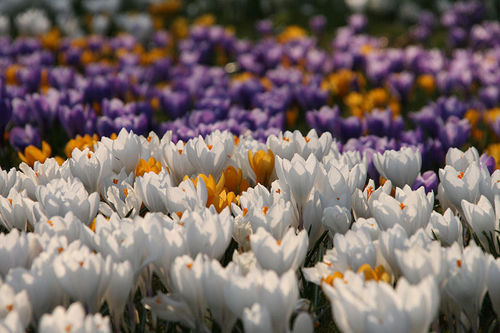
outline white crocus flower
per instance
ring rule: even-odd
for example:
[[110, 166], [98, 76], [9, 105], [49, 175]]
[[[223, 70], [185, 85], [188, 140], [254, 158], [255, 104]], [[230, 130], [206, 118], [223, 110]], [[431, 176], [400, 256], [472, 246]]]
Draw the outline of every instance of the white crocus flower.
[[281, 158], [291, 160], [295, 154], [300, 155], [303, 159], [307, 159], [311, 154], [315, 155], [317, 160], [322, 160], [324, 156], [328, 154], [332, 145], [332, 137], [330, 133], [326, 132], [319, 137], [313, 128], [305, 137], [297, 130], [293, 132], [287, 131], [276, 136], [274, 135], [270, 135], [267, 140], [267, 147], [277, 156]]
[[23, 326], [23, 322], [22, 324], [20, 316], [17, 312], [13, 311], [12, 310], [4, 319], [0, 319], [0, 331], [4, 332], [13, 333], [20, 333], [25, 332], [25, 328]]
[[71, 157], [68, 161], [72, 175], [80, 179], [89, 193], [101, 191], [102, 181], [103, 178], [108, 178], [111, 174], [111, 166], [110, 153], [106, 147], [101, 145], [96, 148], [95, 153], [86, 148], [82, 151], [76, 148], [72, 151]]
[[495, 260], [491, 260], [488, 268], [487, 277], [487, 283], [488, 293], [495, 312], [498, 318], [500, 318], [500, 286], [498, 282], [500, 278], [500, 257]]
[[333, 249], [327, 251], [322, 261], [330, 263], [333, 268], [337, 270], [342, 271], [349, 269], [356, 271], [364, 264], [368, 264], [372, 267], [377, 267], [377, 249], [368, 232], [364, 230], [359, 230], [356, 232], [349, 230], [345, 235], [339, 234], [335, 234], [333, 238]]
[[125, 168], [125, 172], [128, 174], [134, 171], [140, 159], [141, 153], [141, 143], [137, 135], [135, 135], [132, 131], [128, 132], [125, 128], [122, 128], [115, 140], [105, 137], [102, 138], [98, 145], [103, 145], [112, 153], [112, 165], [113, 171], [118, 173], [123, 168]]
[[368, 162], [365, 154], [362, 158], [362, 155], [357, 151], [349, 151], [342, 154], [331, 153], [323, 158], [323, 162], [326, 170], [330, 170], [333, 167], [337, 168], [342, 174], [346, 182], [350, 189], [352, 195], [356, 189], [362, 189], [366, 182]]
[[402, 188], [406, 185], [412, 185], [421, 169], [421, 155], [419, 151], [415, 151], [409, 147], [403, 147], [400, 151], [390, 150], [385, 151], [383, 155], [379, 153], [373, 154], [373, 163], [379, 173], [385, 178], [390, 180], [396, 186]]
[[172, 174], [174, 184], [181, 182], [184, 176], [193, 174], [195, 170], [188, 158], [188, 154], [186, 150], [186, 144], [181, 139], [177, 143], [169, 142], [162, 145], [162, 151], [161, 151], [164, 161], [169, 168]]
[[18, 14], [15, 18], [16, 27], [19, 34], [29, 36], [37, 36], [42, 35], [49, 31], [51, 27], [51, 24], [44, 11], [37, 9], [31, 8], [22, 13]]
[[432, 211], [428, 227], [429, 235], [434, 238], [434, 236], [440, 241], [443, 246], [451, 246], [454, 242], [458, 242], [459, 246], [463, 246], [463, 229], [462, 224], [459, 217], [454, 215], [451, 209], [447, 209], [442, 215], [436, 212], [437, 211]]
[[458, 149], [453, 147], [448, 150], [446, 157], [446, 165], [451, 166], [460, 172], [465, 172], [469, 165], [473, 164], [479, 161], [480, 157], [478, 152], [476, 148], [472, 147], [468, 149], [465, 153]]
[[16, 293], [12, 287], [5, 283], [0, 283], [0, 295], [3, 295], [0, 298], [0, 320], [5, 319], [9, 313], [13, 312], [17, 312], [24, 328], [26, 328], [31, 320], [32, 314], [32, 309], [29, 300], [27, 291], [25, 290]]
[[70, 210], [64, 217], [56, 216], [49, 219], [46, 217], [42, 217], [35, 225], [35, 233], [42, 235], [47, 235], [48, 237], [63, 236], [67, 238], [69, 242], [80, 239], [80, 233], [83, 225], [81, 221]]
[[329, 230], [331, 236], [337, 233], [344, 234], [349, 230], [352, 220], [352, 216], [350, 211], [346, 207], [336, 206], [328, 207], [323, 210], [322, 224]]
[[332, 305], [332, 313], [338, 327], [344, 332], [410, 332], [412, 327], [411, 318], [404, 307], [401, 297], [396, 292], [389, 284], [372, 281], [364, 282], [361, 277], [354, 274], [348, 274], [348, 283], [334, 283], [335, 287], [325, 282], [321, 284], [323, 290]]
[[400, 224], [396, 224], [395, 226], [388, 230], [381, 232], [379, 239], [378, 246], [382, 255], [387, 262], [390, 266], [393, 272], [396, 276], [399, 275], [399, 267], [397, 263], [395, 252], [396, 249], [405, 250], [408, 246], [408, 235], [404, 228]]
[[[115, 261], [130, 261], [134, 274], [135, 279], [142, 269], [148, 264], [158, 258], [162, 249], [162, 242], [156, 242], [152, 244], [149, 243], [151, 237], [162, 237], [162, 229], [156, 224], [151, 221], [150, 225], [154, 230], [151, 234], [147, 234], [142, 226], [144, 223], [137, 222], [132, 223], [128, 221], [121, 221], [119, 227], [113, 228], [104, 228], [96, 229], [96, 235], [95, 240], [98, 250], [105, 255], [109, 255]], [[150, 249], [151, 245], [155, 247], [155, 254]]]
[[213, 144], [209, 144], [201, 137], [190, 139], [186, 144], [185, 148], [189, 162], [194, 168], [194, 173], [198, 174], [213, 175], [216, 180], [217, 181], [228, 158], [228, 153], [225, 146], [222, 142], [214, 142]]
[[130, 296], [135, 279], [134, 278], [134, 271], [132, 266], [129, 261], [123, 261], [125, 262], [113, 263], [111, 268], [109, 285], [105, 294], [105, 298], [112, 314], [114, 324], [116, 327], [120, 327], [121, 320], [123, 316], [124, 308]]
[[137, 40], [145, 42], [152, 33], [153, 31], [153, 22], [150, 15], [146, 13], [127, 13], [125, 14], [119, 14], [114, 17], [115, 24], [122, 30], [134, 36]]
[[[268, 196], [270, 200], [254, 199], [255, 201], [249, 200], [248, 196], [244, 195], [248, 192], [244, 192], [241, 198], [241, 208], [233, 204], [231, 207], [234, 215], [239, 219], [238, 223], [244, 225], [248, 224], [250, 228], [250, 232], [256, 232], [258, 228], [262, 227], [271, 234], [275, 239], [281, 239], [287, 231], [291, 224], [295, 218], [294, 211], [290, 202], [287, 202], [282, 199], [278, 199], [274, 200], [272, 196]], [[267, 189], [263, 189], [269, 193]]]
[[362, 192], [360, 189], [355, 189], [352, 195], [352, 204], [353, 214], [356, 219], [363, 218], [368, 218], [372, 217], [372, 212], [373, 202], [378, 199], [381, 193], [390, 194], [392, 189], [392, 184], [390, 180], [386, 181], [383, 186], [376, 188], [374, 182], [371, 178], [365, 187]]
[[176, 258], [172, 265], [170, 272], [172, 291], [174, 294], [178, 294], [181, 298], [188, 306], [191, 312], [191, 316], [195, 319], [198, 327], [204, 327], [204, 321], [206, 306], [206, 302], [204, 294], [202, 282], [203, 276], [203, 255], [199, 254], [194, 261], [191, 257], [185, 255]]
[[115, 186], [109, 186], [106, 193], [103, 193], [103, 197], [106, 202], [100, 202], [99, 211], [105, 215], [110, 216], [113, 211], [117, 213], [122, 218], [129, 217], [133, 217], [139, 214], [142, 202], [133, 187], [123, 181], [122, 183]]
[[479, 323], [479, 314], [483, 300], [487, 290], [486, 282], [487, 278], [487, 274], [491, 259], [491, 255], [484, 253], [475, 243], [471, 242], [472, 243], [463, 250], [455, 243], [449, 248], [447, 253], [449, 276], [445, 288], [446, 293], [465, 314], [469, 320], [472, 330], [477, 330]]
[[164, 285], [169, 285], [169, 274], [171, 265], [175, 258], [188, 253], [186, 238], [184, 227], [180, 226], [174, 228], [170, 231], [163, 227], [163, 234], [162, 251], [157, 258], [154, 263], [156, 272], [159, 276]]
[[321, 203], [323, 207], [336, 206], [341, 206], [350, 210], [352, 206], [351, 192], [349, 187], [341, 172], [335, 167], [331, 166], [327, 173], [320, 163], [319, 163], [316, 178], [315, 188], [319, 191], [321, 199]]
[[[47, 256], [38, 256], [35, 268], [29, 270], [19, 267], [11, 269], [5, 280], [8, 285], [9, 285], [18, 293], [25, 291], [28, 295], [35, 321], [37, 320], [45, 313], [52, 310], [55, 306], [61, 303], [64, 295], [59, 286], [53, 272], [52, 259]], [[40, 264], [43, 260], [43, 265]]]
[[181, 213], [187, 210], [203, 210], [206, 206], [208, 197], [206, 185], [202, 178], [200, 177], [197, 182], [196, 187], [191, 179], [187, 179], [183, 181], [176, 187], [165, 187], [164, 205], [170, 213]]
[[440, 302], [440, 294], [438, 284], [432, 275], [421, 280], [418, 284], [410, 285], [404, 277], [398, 281], [395, 291], [399, 298], [405, 311], [410, 319], [411, 326], [410, 333], [423, 333], [428, 332], [432, 322], [438, 313]]
[[269, 311], [265, 306], [259, 303], [255, 303], [249, 308], [245, 308], [243, 314], [243, 324], [245, 332], [252, 333], [273, 333], [271, 318]]
[[58, 216], [63, 216], [71, 210], [84, 224], [90, 224], [94, 217], [96, 216], [99, 205], [99, 194], [95, 192], [89, 195], [85, 189], [82, 183], [79, 179], [72, 179], [68, 180], [60, 179], [54, 179], [46, 185], [37, 187], [36, 196], [43, 212], [47, 217]]
[[263, 228], [259, 228], [256, 233], [250, 236], [250, 240], [252, 251], [254, 252], [258, 262], [261, 267], [267, 270], [273, 270], [280, 275], [291, 269], [295, 272], [302, 264], [306, 255], [308, 247], [308, 236], [305, 230], [300, 231], [297, 235], [293, 228], [289, 229], [282, 239], [277, 240]]
[[145, 173], [143, 176], [136, 178], [134, 188], [136, 193], [147, 208], [152, 212], [167, 212], [167, 208], [165, 204], [165, 192], [166, 188], [172, 187], [172, 178], [168, 170], [167, 171], [164, 167], [159, 174], [152, 172]]
[[0, 232], [0, 276], [5, 276], [11, 268], [20, 267], [25, 267], [28, 265], [30, 256], [30, 244], [26, 233], [21, 233], [16, 229], [14, 229], [7, 234]]
[[413, 192], [407, 184], [404, 189], [396, 188], [396, 198], [381, 192], [378, 199], [373, 202], [373, 207], [372, 212], [381, 230], [387, 230], [396, 224], [400, 224], [407, 231], [408, 235], [412, 235], [420, 229], [426, 227], [429, 221], [434, 202], [434, 197], [432, 192], [426, 195], [423, 186]]
[[351, 230], [355, 232], [362, 229], [367, 230], [370, 235], [372, 240], [374, 241], [379, 239], [379, 234], [380, 236], [381, 231], [377, 224], [375, 219], [373, 218], [367, 218], [369, 219], [362, 218], [358, 218], [355, 223], [352, 224], [352, 226]]
[[296, 276], [294, 271], [290, 270], [280, 277], [273, 271], [262, 271], [253, 269], [245, 277], [238, 274], [231, 274], [230, 283], [224, 290], [225, 301], [236, 316], [243, 318], [245, 308], [249, 308], [255, 303], [260, 303], [268, 309], [272, 323], [273, 332], [284, 332], [288, 331], [288, 324], [299, 295]]
[[38, 185], [47, 185], [51, 180], [63, 178], [67, 179], [71, 177], [71, 172], [67, 161], [60, 166], [59, 165], [55, 158], [47, 158], [43, 164], [37, 161], [34, 164], [33, 168], [29, 167], [26, 163], [22, 162], [19, 166], [20, 172], [18, 173], [18, 177], [21, 183], [21, 187], [26, 191], [31, 199], [36, 199], [36, 190]]
[[41, 319], [38, 328], [40, 333], [64, 333], [68, 332], [97, 333], [111, 333], [111, 327], [109, 317], [104, 317], [99, 313], [85, 316], [85, 311], [81, 303], [76, 302], [70, 305], [68, 309], [59, 306], [50, 314], [45, 314]]
[[204, 253], [213, 258], [221, 258], [229, 244], [230, 243], [233, 229], [234, 219], [230, 214], [229, 209], [225, 208], [220, 214], [216, 212], [215, 208], [212, 206], [199, 211], [185, 211], [182, 216], [181, 221], [186, 229], [186, 234], [187, 246], [191, 255], [195, 256], [200, 253]]
[[495, 239], [495, 230], [498, 229], [498, 216], [496, 216], [494, 208], [488, 199], [482, 194], [477, 204], [471, 203], [463, 200], [461, 205], [463, 213], [469, 225], [474, 233], [475, 233], [484, 249], [489, 250], [490, 248], [488, 239], [492, 240], [496, 248], [498, 245]]
[[83, 8], [88, 12], [92, 14], [103, 13], [112, 14], [118, 11], [121, 5], [122, 1], [120, 0], [112, 0], [108, 1], [96, 0], [83, 0], [82, 3]]
[[258, 264], [257, 259], [252, 251], [240, 253], [238, 251], [234, 251], [233, 254], [232, 258], [232, 262], [229, 264], [236, 266], [239, 270], [240, 274], [245, 275], [252, 270], [258, 269]]
[[299, 229], [302, 229], [304, 225], [304, 221], [301, 219], [303, 207], [315, 183], [318, 164], [318, 162], [315, 156], [311, 154], [305, 161], [300, 155], [295, 154], [291, 161], [276, 156], [276, 161], [275, 163], [277, 176], [282, 187], [288, 187], [290, 190], [294, 207], [297, 211], [299, 218]]
[[226, 268], [222, 267], [218, 260], [213, 259], [211, 260], [205, 260], [204, 265], [202, 283], [206, 301], [215, 320], [221, 328], [222, 332], [231, 332], [234, 325], [237, 319], [236, 317], [226, 303], [224, 297], [224, 290], [229, 282], [230, 276], [236, 271], [237, 267], [236, 265], [231, 265]]
[[79, 249], [71, 251], [64, 251], [58, 256], [54, 260], [53, 264], [56, 277], [64, 291], [74, 299], [83, 302], [87, 307], [91, 313], [98, 311], [110, 280], [111, 268], [112, 261], [109, 256], [104, 260], [100, 254], [93, 254], [86, 246]]
[[24, 191], [20, 193], [14, 188], [12, 188], [6, 197], [0, 196], [0, 220], [5, 227], [9, 230], [15, 228], [22, 231], [26, 231], [28, 224], [33, 224], [35, 219], [33, 212], [33, 206], [35, 203], [30, 199], [26, 197], [26, 193]]
[[10, 33], [10, 21], [8, 17], [4, 15], [0, 15], [0, 35], [4, 36], [8, 36]]
[[293, 328], [292, 332], [295, 333], [313, 333], [314, 329], [314, 326], [313, 321], [310, 315], [306, 312], [300, 312], [295, 319]]
[[18, 181], [17, 172], [15, 168], [11, 168], [7, 173], [7, 171], [0, 168], [0, 196], [7, 197], [11, 189], [16, 188], [14, 189], [19, 190], [20, 183]]
[[446, 252], [437, 241], [431, 244], [428, 249], [423, 248], [419, 246], [414, 246], [403, 250], [395, 249], [396, 260], [403, 275], [410, 283], [417, 284], [429, 276], [434, 277], [439, 285], [447, 276], [448, 271], [447, 267]]
[[479, 188], [480, 176], [480, 169], [478, 163], [472, 163], [467, 167], [465, 171], [459, 171], [448, 165], [443, 169], [439, 169], [439, 178], [444, 191], [444, 194], [451, 204], [457, 209], [461, 210], [461, 201], [464, 200], [475, 203], [479, 200], [480, 194]]
[[[312, 247], [320, 237], [324, 230], [323, 224], [321, 222], [323, 216], [324, 206], [322, 203], [322, 196], [319, 190], [313, 189], [308, 200], [305, 203], [302, 210], [302, 218], [299, 216], [295, 216], [292, 225], [295, 229], [300, 227], [299, 221], [303, 220], [303, 229], [307, 230], [309, 237], [309, 243]], [[296, 210], [293, 211], [296, 213]]]

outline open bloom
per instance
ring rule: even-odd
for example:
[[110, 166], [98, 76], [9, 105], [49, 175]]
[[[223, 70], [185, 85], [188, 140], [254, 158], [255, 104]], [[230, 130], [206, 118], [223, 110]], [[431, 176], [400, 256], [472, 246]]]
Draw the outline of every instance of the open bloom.
[[439, 304], [439, 295], [436, 283], [431, 276], [415, 286], [410, 286], [403, 277], [394, 290], [389, 284], [372, 281], [365, 282], [358, 276], [351, 274], [348, 283], [337, 283], [333, 286], [326, 282], [322, 283], [323, 291], [332, 304], [332, 312], [337, 325], [345, 332], [425, 332], [436, 315]]
[[163, 169], [158, 173], [152, 172], [148, 172], [139, 177], [136, 178], [134, 188], [138, 196], [148, 209], [153, 212], [167, 212], [167, 208], [165, 204], [165, 190], [172, 186], [172, 178], [168, 170]]
[[463, 244], [463, 237], [462, 233], [463, 229], [462, 224], [459, 217], [454, 215], [451, 209], [447, 209], [442, 215], [436, 212], [437, 211], [432, 211], [428, 227], [430, 231], [430, 236], [434, 236], [441, 242], [443, 246], [451, 246], [455, 242], [462, 246]]
[[421, 168], [421, 155], [419, 151], [415, 151], [409, 147], [403, 147], [400, 151], [389, 150], [385, 151], [383, 155], [379, 153], [373, 154], [373, 162], [378, 172], [385, 178], [390, 180], [396, 186], [401, 188], [407, 185], [411, 186], [415, 180]]
[[426, 227], [429, 221], [434, 202], [434, 194], [431, 192], [426, 195], [423, 186], [414, 192], [407, 184], [404, 189], [396, 188], [396, 199], [382, 192], [377, 200], [373, 201], [373, 214], [379, 226], [382, 230], [386, 230], [399, 223], [407, 232], [411, 236], [420, 229]]
[[64, 291], [74, 299], [83, 302], [88, 307], [89, 311], [93, 313], [97, 311], [102, 303], [104, 295], [110, 280], [111, 261], [111, 257], [103, 259], [101, 255], [92, 253], [86, 246], [79, 249], [75, 249], [71, 251], [64, 251], [54, 259], [54, 269], [56, 277]]
[[477, 330], [479, 323], [479, 312], [485, 295], [487, 290], [487, 274], [491, 258], [490, 254], [486, 254], [473, 242], [462, 251], [456, 243], [449, 248], [447, 255], [449, 276], [445, 286], [445, 290], [447, 294], [464, 313], [467, 317], [473, 330]]
[[4, 319], [12, 312], [17, 312], [22, 325], [26, 328], [31, 320], [32, 314], [32, 308], [28, 298], [28, 294], [26, 290], [21, 291], [18, 293], [15, 292], [12, 287], [5, 283], [0, 283], [0, 292], [2, 296], [0, 300], [0, 320]]
[[220, 214], [216, 212], [214, 208], [210, 207], [199, 211], [185, 211], [180, 221], [186, 229], [187, 246], [191, 255], [195, 256], [199, 253], [204, 253], [208, 255], [212, 258], [220, 258], [224, 253], [231, 239], [234, 222], [228, 208], [224, 209]]
[[67, 180], [63, 179], [54, 179], [44, 186], [38, 186], [36, 192], [36, 196], [43, 212], [47, 217], [58, 216], [63, 216], [71, 210], [84, 224], [90, 224], [97, 213], [99, 206], [99, 194], [95, 192], [89, 195], [81, 181], [77, 178]]
[[81, 303], [76, 302], [70, 305], [68, 309], [64, 309], [62, 306], [58, 306], [51, 314], [45, 314], [41, 319], [39, 325], [39, 331], [43, 333], [53, 333], [78, 332], [90, 333], [94, 332], [99, 333], [111, 333], [111, 327], [109, 317], [104, 317], [99, 313], [92, 315], [90, 314], [85, 317], [85, 311]]
[[80, 179], [89, 193], [101, 191], [102, 179], [109, 176], [111, 173], [111, 165], [110, 154], [107, 148], [101, 145], [93, 152], [87, 148], [82, 151], [76, 148], [72, 151], [72, 157], [68, 160], [71, 173], [76, 177]]
[[478, 238], [484, 249], [490, 249], [488, 238], [493, 242], [495, 246], [499, 246], [495, 240], [496, 236], [494, 231], [498, 229], [498, 224], [499, 216], [495, 213], [495, 209], [487, 198], [482, 194], [480, 198], [476, 204], [463, 200], [461, 205], [463, 213], [469, 225]]
[[297, 235], [293, 227], [289, 229], [282, 239], [276, 239], [263, 228], [259, 228], [256, 233], [250, 236], [251, 247], [261, 267], [268, 270], [274, 270], [280, 275], [291, 269], [295, 271], [300, 267], [306, 256], [308, 245], [308, 237], [306, 231], [302, 230]]
[[461, 210], [461, 201], [465, 200], [469, 202], [475, 203], [479, 200], [480, 194], [479, 188], [480, 174], [480, 169], [478, 163], [472, 163], [467, 167], [465, 171], [459, 171], [452, 167], [453, 166], [446, 165], [444, 169], [439, 169], [439, 176], [444, 194], [444, 195], [455, 208]]

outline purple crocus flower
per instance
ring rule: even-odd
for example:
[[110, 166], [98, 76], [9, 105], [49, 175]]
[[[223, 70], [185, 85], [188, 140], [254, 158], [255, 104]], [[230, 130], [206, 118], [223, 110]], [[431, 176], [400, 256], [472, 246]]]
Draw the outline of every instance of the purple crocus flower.
[[315, 130], [320, 133], [327, 132], [331, 132], [335, 136], [339, 136], [341, 131], [340, 128], [342, 121], [339, 114], [339, 109], [336, 105], [331, 108], [325, 105], [318, 110], [314, 110], [306, 112], [306, 121], [309, 126]]
[[451, 116], [440, 131], [438, 136], [443, 146], [446, 150], [451, 147], [459, 147], [463, 145], [468, 139], [470, 135], [471, 131], [471, 125], [467, 119], [460, 119], [454, 116]]
[[189, 114], [188, 118], [188, 122], [189, 126], [195, 128], [201, 124], [204, 124], [216, 122], [218, 120], [216, 116], [212, 111], [208, 110], [194, 110]]
[[412, 186], [412, 190], [416, 190], [423, 185], [426, 192], [427, 193], [428, 193], [432, 191], [435, 192], [437, 191], [438, 182], [438, 178], [436, 173], [434, 171], [430, 170], [423, 173], [424, 174], [419, 174], [416, 179]]
[[397, 96], [400, 101], [406, 101], [413, 86], [414, 80], [414, 74], [407, 72], [397, 73], [391, 74], [388, 78], [388, 83], [391, 90], [394, 95]]
[[258, 94], [254, 97], [253, 106], [265, 110], [269, 111], [273, 115], [277, 113], [283, 112], [288, 109], [292, 101], [292, 95], [290, 89], [283, 87], [284, 88], [274, 89], [270, 91]]
[[9, 139], [10, 145], [18, 151], [23, 152], [27, 146], [32, 145], [39, 147], [41, 146], [41, 140], [40, 131], [36, 128], [28, 124], [24, 127], [14, 127], [9, 133]]
[[494, 157], [489, 155], [485, 153], [483, 153], [480, 157], [480, 162], [484, 164], [487, 168], [490, 174], [490, 175], [495, 171], [496, 167], [496, 162]]
[[0, 141], [1, 141], [3, 137], [4, 131], [11, 118], [12, 114], [12, 109], [8, 100], [1, 98], [0, 99]]
[[26, 101], [28, 106], [28, 110], [32, 113], [35, 120], [39, 125], [42, 132], [47, 131], [51, 129], [56, 118], [57, 118], [59, 102], [59, 94], [57, 90], [51, 89], [46, 94], [42, 95], [35, 93], [26, 97]]
[[99, 102], [106, 98], [111, 98], [111, 90], [109, 82], [105, 77], [101, 76], [97, 76], [88, 80], [86, 85], [84, 88], [84, 100], [88, 102]]
[[363, 133], [364, 129], [364, 125], [363, 120], [355, 116], [351, 116], [344, 119], [341, 118], [341, 126], [340, 130], [342, 141], [345, 142], [350, 139], [360, 137]]
[[273, 24], [271, 20], [267, 19], [264, 19], [259, 21], [255, 24], [255, 28], [258, 33], [264, 36], [267, 35], [271, 35], [273, 32]]
[[422, 170], [436, 169], [443, 166], [444, 161], [446, 152], [440, 140], [436, 139], [428, 138], [423, 147], [422, 158]]
[[73, 69], [68, 67], [55, 67], [50, 70], [48, 74], [48, 81], [51, 86], [57, 89], [66, 89], [74, 87], [75, 73]]
[[488, 108], [492, 108], [499, 104], [500, 100], [500, 91], [499, 87], [495, 85], [491, 85], [480, 89], [479, 93], [479, 97], [482, 103]]
[[367, 17], [362, 14], [352, 14], [348, 19], [348, 24], [351, 29], [356, 33], [361, 33], [365, 28], [367, 24]]
[[82, 104], [78, 104], [73, 107], [63, 106], [59, 106], [59, 119], [61, 124], [65, 130], [69, 138], [73, 138], [78, 134], [82, 135], [85, 134], [93, 134], [95, 131], [95, 127], [97, 118], [96, 114], [93, 110], [83, 106]]
[[459, 100], [456, 96], [453, 96], [448, 98], [444, 97], [439, 98], [436, 103], [437, 109], [443, 120], [447, 120], [450, 116], [454, 116], [458, 118], [463, 118], [467, 110], [467, 104]]
[[34, 92], [38, 91], [40, 85], [41, 79], [41, 69], [38, 67], [31, 68], [27, 67], [18, 70], [17, 77], [21, 85], [25, 87], [29, 92]]
[[161, 107], [164, 113], [171, 118], [174, 119], [181, 117], [186, 114], [190, 106], [190, 100], [189, 96], [186, 92], [180, 91], [175, 91], [164, 89], [159, 94], [159, 99]]
[[118, 133], [123, 127], [128, 131], [132, 130], [135, 133], [139, 135], [143, 135], [147, 133], [148, 129], [148, 120], [145, 114], [137, 115], [128, 114], [117, 117], [113, 119], [109, 117], [105, 116], [100, 117], [97, 121], [97, 131], [100, 136], [110, 136], [114, 133]]
[[384, 110], [375, 109], [372, 113], [366, 115], [366, 125], [368, 130], [370, 134], [381, 137], [386, 136], [395, 138], [399, 138], [404, 126], [403, 119], [399, 116], [393, 118], [392, 110], [388, 109]]
[[323, 15], [317, 15], [312, 17], [309, 21], [309, 25], [311, 29], [314, 33], [318, 35], [322, 33], [325, 29], [327, 24], [327, 20], [325, 16]]
[[315, 85], [309, 85], [305, 86], [299, 86], [295, 88], [294, 92], [295, 98], [300, 106], [303, 110], [316, 109], [320, 108], [322, 106], [327, 104], [328, 92], [324, 90], [320, 89], [320, 87]]
[[438, 134], [438, 132], [442, 125], [442, 121], [440, 117], [440, 113], [438, 109], [434, 105], [430, 105], [422, 108], [420, 111], [411, 113], [409, 114], [409, 118], [417, 125], [428, 133], [432, 137], [436, 137]]
[[249, 108], [253, 99], [256, 94], [260, 93], [265, 92], [265, 88], [262, 84], [259, 79], [255, 78], [251, 78], [243, 81], [236, 81], [232, 82], [229, 93], [233, 102], [236, 103], [245, 108]]

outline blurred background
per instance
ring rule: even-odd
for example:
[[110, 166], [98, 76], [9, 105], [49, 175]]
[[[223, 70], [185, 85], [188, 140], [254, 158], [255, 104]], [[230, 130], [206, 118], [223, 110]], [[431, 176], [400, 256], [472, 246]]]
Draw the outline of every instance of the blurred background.
[[[160, 25], [167, 28], [179, 17], [193, 20], [205, 14], [212, 14], [217, 19], [217, 23], [234, 27], [238, 34], [251, 38], [255, 36], [254, 23], [265, 18], [271, 19], [278, 32], [287, 25], [307, 26], [310, 18], [316, 15], [323, 15], [327, 20], [327, 31], [331, 31], [336, 27], [344, 25], [349, 14], [360, 13], [368, 15], [370, 24], [369, 28], [372, 33], [382, 32], [386, 35], [400, 35], [402, 30], [417, 22], [420, 16], [428, 11], [439, 15], [458, 1], [448, 0], [315, 0], [310, 1], [294, 0], [122, 0], [0, 0], [0, 35], [35, 34], [43, 34], [55, 26], [66, 35], [75, 37], [90, 33], [103, 34], [112, 34], [118, 30], [129, 30], [133, 33], [145, 35], [153, 26]], [[487, 10], [487, 19], [500, 19], [500, 0], [482, 0]]]

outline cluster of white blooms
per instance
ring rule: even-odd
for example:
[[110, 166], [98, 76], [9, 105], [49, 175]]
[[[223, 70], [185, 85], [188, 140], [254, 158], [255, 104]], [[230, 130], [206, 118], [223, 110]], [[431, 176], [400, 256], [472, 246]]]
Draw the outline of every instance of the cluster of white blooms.
[[[330, 134], [287, 132], [269, 138], [264, 145], [249, 137], [235, 137], [227, 132], [215, 132], [206, 137], [173, 143], [169, 132], [162, 139], [151, 133], [147, 138], [122, 130], [115, 139], [103, 138], [93, 147], [75, 151], [61, 166], [53, 158], [0, 173], [0, 221], [5, 231], [0, 236], [0, 327], [17, 333], [32, 325], [44, 332], [106, 332], [123, 327], [126, 313], [134, 319], [133, 306], [142, 306], [158, 318], [202, 331], [208, 330], [207, 311], [223, 332], [230, 332], [239, 319], [246, 332], [312, 332], [316, 314], [311, 300], [300, 298], [306, 286], [320, 286], [330, 304], [336, 325], [345, 332], [424, 332], [442, 314], [469, 329], [478, 329], [478, 314], [487, 291], [496, 313], [500, 315], [500, 265], [497, 229], [500, 212], [500, 170], [490, 174], [473, 147], [464, 153], [450, 148], [444, 169], [440, 169], [436, 207], [434, 193], [410, 187], [420, 173], [421, 159], [419, 151], [408, 148], [373, 155], [374, 167], [387, 180], [377, 188], [378, 180], [367, 179], [367, 156], [351, 152], [341, 153]], [[111, 318], [99, 313], [106, 302]], [[142, 296], [141, 304], [133, 303], [137, 292]]]

